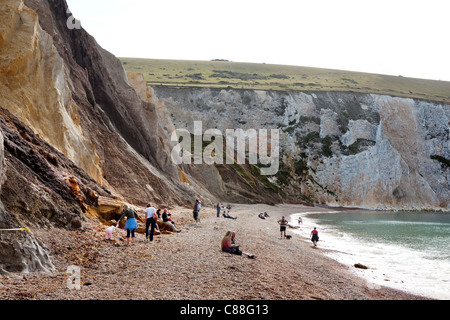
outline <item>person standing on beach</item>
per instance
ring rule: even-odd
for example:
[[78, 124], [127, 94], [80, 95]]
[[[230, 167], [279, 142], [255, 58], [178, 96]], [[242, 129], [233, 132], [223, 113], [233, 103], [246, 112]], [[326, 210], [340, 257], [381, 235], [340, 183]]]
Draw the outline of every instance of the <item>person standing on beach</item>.
[[279, 219], [278, 223], [280, 224], [280, 227], [281, 239], [283, 239], [283, 232], [284, 234], [284, 238], [286, 238], [286, 228], [288, 224], [288, 222], [285, 218], [284, 215], [280, 221]]
[[200, 223], [199, 215], [200, 207], [199, 200], [197, 199], [194, 205], [193, 212], [193, 217], [195, 221], [195, 225], [198, 225], [199, 221]]
[[221, 217], [220, 216], [221, 207], [219, 202], [218, 201], [216, 206], [217, 210], [217, 217]]
[[310, 236], [311, 238], [312, 243], [313, 241], [314, 247], [317, 247], [317, 243], [319, 240], [318, 232], [315, 226], [313, 231], [312, 229]]
[[[151, 205], [153, 204], [149, 203], [148, 202], [146, 210], [145, 208], [146, 228], [146, 238], [149, 238], [149, 241], [153, 241], [154, 231], [157, 226], [156, 221], [158, 218], [156, 211], [156, 209]], [[149, 231], [149, 227], [150, 229], [150, 234]]]
[[130, 234], [132, 238], [132, 243], [134, 243], [135, 237], [135, 231], [137, 230], [138, 226], [137, 220], [138, 216], [136, 212], [132, 208], [128, 208], [128, 206], [124, 204], [123, 207], [123, 213], [121, 217], [118, 222], [118, 223], [126, 217], [127, 219], [125, 226], [125, 230], [127, 231], [127, 245], [129, 245], [130, 239]]

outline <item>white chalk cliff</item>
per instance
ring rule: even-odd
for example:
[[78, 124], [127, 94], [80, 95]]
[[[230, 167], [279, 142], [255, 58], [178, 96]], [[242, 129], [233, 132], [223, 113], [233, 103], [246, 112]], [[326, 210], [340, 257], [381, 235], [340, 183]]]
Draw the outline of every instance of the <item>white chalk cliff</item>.
[[203, 121], [203, 128], [219, 128], [265, 129], [277, 128], [281, 130], [282, 173], [288, 173], [289, 180], [284, 187], [291, 190], [291, 194], [304, 197], [312, 201], [333, 206], [345, 206], [382, 209], [419, 210], [424, 209], [450, 209], [450, 169], [447, 162], [450, 157], [450, 106], [442, 103], [372, 94], [359, 94], [348, 92], [293, 92], [209, 89], [205, 88], [174, 88], [155, 86], [155, 93], [166, 105], [176, 127], [192, 129], [193, 121]]

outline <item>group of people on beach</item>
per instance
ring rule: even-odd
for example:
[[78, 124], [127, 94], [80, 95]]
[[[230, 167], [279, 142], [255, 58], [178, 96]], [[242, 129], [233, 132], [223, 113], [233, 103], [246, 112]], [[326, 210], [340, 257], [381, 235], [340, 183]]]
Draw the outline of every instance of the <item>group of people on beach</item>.
[[[162, 222], [170, 225], [175, 232], [180, 232], [171, 218], [171, 214], [167, 212], [166, 208], [161, 215], [161, 209], [155, 209], [149, 202], [143, 212], [144, 214], [146, 240], [153, 241], [155, 230], [159, 230], [159, 227], [157, 223], [158, 219], [162, 219]], [[119, 225], [120, 221], [126, 218], [125, 231], [126, 229], [127, 246], [130, 242], [134, 243], [135, 233], [138, 228], [138, 222], [139, 216], [133, 208], [123, 205], [123, 211], [122, 215], [115, 226], [107, 227], [106, 234], [106, 239], [113, 240], [112, 233]], [[253, 254], [241, 251], [235, 240], [235, 232], [228, 231], [222, 240], [222, 251], [228, 252], [232, 254], [245, 255], [253, 259], [257, 257]], [[198, 225], [200, 222], [200, 218], [201, 202], [197, 199], [194, 204], [193, 211], [194, 225]], [[286, 229], [289, 224], [284, 215], [278, 222], [280, 225], [281, 238], [287, 238]], [[319, 239], [318, 232], [316, 228], [313, 229], [310, 235], [311, 240], [316, 248]], [[220, 217], [220, 212], [223, 208], [218, 201], [216, 206], [217, 210], [217, 217]], [[224, 211], [223, 216], [226, 218], [237, 219], [229, 215], [229, 209], [228, 212]], [[266, 212], [259, 214], [260, 218], [264, 219], [269, 216]], [[299, 217], [298, 224], [302, 223], [301, 217]], [[231, 205], [226, 208], [231, 209]]]
[[172, 219], [170, 213], [168, 213], [167, 208], [163, 209], [163, 214], [160, 208], [156, 210], [151, 203], [148, 203], [146, 208], [144, 211], [145, 215], [146, 227], [146, 237], [149, 241], [153, 241], [154, 233], [155, 230], [160, 230], [157, 222], [160, 218], [166, 225], [171, 227], [173, 232], [181, 232], [181, 230], [177, 227], [175, 223]]
[[[230, 215], [230, 211], [231, 207], [230, 205], [225, 206], [219, 202], [214, 206], [217, 210], [217, 216], [219, 219], [221, 210], [223, 210], [222, 216], [225, 218], [232, 219], [237, 219], [237, 217], [234, 217]], [[201, 204], [199, 200], [196, 200], [193, 211], [194, 220], [196, 221], [195, 225], [198, 225], [199, 221], [200, 221], [199, 216], [200, 212]], [[228, 211], [224, 210], [228, 208]]]
[[[277, 222], [281, 225], [280, 226], [281, 239], [285, 238], [290, 238], [290, 237], [286, 235], [286, 228], [290, 225], [284, 216]], [[319, 240], [318, 232], [316, 227], [314, 227], [310, 234], [310, 238], [313, 243], [314, 247], [317, 247], [317, 243]], [[298, 219], [298, 223], [299, 225], [303, 223], [302, 219], [300, 216]]]
[[[235, 242], [235, 232], [228, 231], [222, 240], [222, 251], [227, 252], [233, 254], [241, 255], [245, 255], [250, 258], [254, 259], [257, 257], [253, 254], [241, 251], [239, 246]], [[287, 219], [283, 216], [278, 222], [280, 226], [281, 239], [289, 237], [286, 234], [286, 229], [289, 224]], [[310, 235], [311, 240], [313, 243], [314, 247], [317, 247], [317, 243], [319, 240], [318, 232], [315, 226]], [[270, 216], [265, 212], [258, 215], [259, 218], [264, 219]], [[303, 222], [301, 217], [298, 218], [298, 224], [302, 224]]]
[[[230, 211], [231, 207], [230, 205], [226, 206], [220, 204], [220, 202], [217, 202], [217, 204], [215, 207], [217, 210], [217, 215], [218, 219], [220, 217], [220, 213], [223, 208], [223, 212], [222, 215], [224, 218], [233, 219], [237, 219], [237, 217], [234, 217], [230, 215]], [[227, 209], [228, 209], [228, 211], [224, 210]]]
[[[145, 211], [143, 209], [144, 219], [140, 219], [141, 220], [145, 221], [145, 229], [146, 239], [149, 239], [149, 241], [153, 241], [155, 230], [159, 230], [159, 227], [157, 221], [160, 220], [168, 226], [174, 232], [180, 232], [181, 230], [176, 227], [175, 223], [172, 219], [170, 213], [168, 213], [167, 209], [157, 209], [153, 207], [151, 203], [147, 203]], [[139, 220], [139, 215], [134, 209], [124, 204], [122, 207], [122, 215], [115, 226], [112, 226], [106, 229], [106, 240], [113, 240], [113, 233], [116, 228], [118, 228], [120, 221], [126, 218], [125, 229], [127, 233], [126, 237], [127, 239], [127, 244], [133, 243], [136, 237], [135, 233], [139, 226], [137, 220]]]
[[264, 219], [270, 217], [267, 213], [268, 212], [263, 212], [265, 213], [260, 213], [258, 216], [259, 218]]

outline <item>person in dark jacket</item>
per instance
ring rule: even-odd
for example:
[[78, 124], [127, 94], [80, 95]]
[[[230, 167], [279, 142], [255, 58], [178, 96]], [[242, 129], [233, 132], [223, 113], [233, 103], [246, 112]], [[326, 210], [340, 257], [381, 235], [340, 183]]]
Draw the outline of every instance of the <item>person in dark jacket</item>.
[[126, 217], [127, 219], [125, 226], [125, 230], [127, 231], [127, 245], [129, 245], [130, 239], [130, 235], [132, 238], [132, 243], [134, 243], [135, 235], [135, 231], [137, 230], [138, 226], [137, 220], [138, 216], [136, 212], [132, 208], [128, 208], [128, 206], [124, 204], [123, 209], [123, 213], [121, 217], [118, 222], [118, 223]]

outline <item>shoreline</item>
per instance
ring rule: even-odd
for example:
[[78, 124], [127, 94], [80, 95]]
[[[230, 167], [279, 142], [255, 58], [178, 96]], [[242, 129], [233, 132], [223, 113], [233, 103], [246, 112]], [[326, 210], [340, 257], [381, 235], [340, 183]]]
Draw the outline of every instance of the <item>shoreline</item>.
[[[375, 287], [384, 286], [409, 293], [426, 297], [427, 299], [444, 300], [448, 299], [448, 289], [445, 285], [448, 281], [445, 274], [441, 274], [439, 270], [445, 270], [448, 263], [435, 270], [434, 265], [429, 259], [421, 259], [421, 253], [413, 252], [414, 248], [405, 247], [401, 245], [397, 246], [393, 243], [384, 243], [381, 238], [377, 241], [363, 240], [355, 242], [355, 239], [349, 240], [353, 234], [339, 229], [338, 222], [322, 225], [320, 218], [316, 218], [314, 214], [307, 214], [303, 216], [304, 225], [308, 226], [301, 233], [305, 237], [304, 231], [317, 225], [325, 241], [322, 246], [326, 255], [348, 267], [353, 274], [366, 280], [368, 284]], [[368, 210], [372, 214], [404, 214], [399, 212]], [[357, 209], [362, 218], [365, 210]], [[416, 267], [412, 268], [410, 260], [413, 259]], [[442, 214], [438, 212], [431, 213], [437, 217]], [[293, 222], [298, 215], [294, 214], [291, 218]], [[417, 275], [415, 270], [424, 268]], [[418, 214], [411, 211], [412, 216]], [[408, 214], [404, 213], [408, 222]]]
[[[356, 277], [359, 279], [364, 281], [366, 286], [371, 290], [386, 290], [401, 296], [400, 300], [410, 299], [403, 296], [404, 295], [410, 296], [413, 299], [436, 300], [431, 297], [422, 296], [418, 294], [399, 289], [385, 285], [377, 285], [368, 282], [368, 278], [351, 269], [355, 266], [349, 266], [332, 257], [326, 255], [329, 253], [336, 253], [346, 255], [351, 255], [350, 253], [342, 251], [336, 249], [324, 248], [319, 247], [313, 248], [312, 244], [309, 238], [301, 235], [294, 230], [298, 230], [295, 225], [295, 220], [293, 226], [290, 218], [294, 215], [302, 215], [323, 212], [356, 211], [378, 211], [383, 212], [392, 210], [374, 210], [365, 208], [353, 207], [349, 208], [343, 207], [332, 207], [325, 205], [314, 205], [314, 206], [299, 204], [280, 204], [266, 207], [274, 207], [278, 209], [273, 212], [276, 216], [276, 220], [280, 220], [283, 215], [290, 223], [285, 233], [294, 236], [294, 235], [310, 247], [313, 253], [317, 253], [325, 258], [330, 259], [338, 264], [346, 272], [352, 277]], [[279, 226], [277, 225], [276, 231], [279, 235]], [[247, 206], [242, 204], [239, 206]]]
[[450, 210], [447, 210], [447, 212], [444, 208], [436, 209], [430, 209], [432, 208], [424, 209], [393, 209], [385, 208], [387, 209], [377, 208], [357, 207], [353, 207], [335, 206], [335, 207], [323, 204], [314, 204], [313, 206], [318, 208], [322, 208], [331, 210], [340, 211], [369, 211], [386, 212], [413, 213], [418, 212], [429, 213], [446, 214], [450, 214]]
[[[104, 240], [106, 227], [96, 221], [88, 220], [83, 223], [83, 230], [71, 231], [56, 229], [39, 229], [31, 231], [50, 249], [55, 268], [54, 272], [19, 275], [19, 279], [0, 276], [0, 299], [5, 300], [183, 300], [401, 300], [433, 300], [387, 287], [370, 288], [365, 280], [351, 273], [346, 266], [327, 256], [320, 249], [314, 249], [299, 235], [292, 234], [292, 240], [281, 239], [277, 221], [284, 215], [287, 219], [291, 214], [314, 211], [333, 210], [299, 205], [258, 205], [232, 204], [230, 214], [238, 218], [234, 220], [216, 217], [216, 209], [203, 207], [200, 215], [201, 221], [198, 226], [194, 225], [191, 208], [175, 208], [171, 210], [173, 219], [182, 230], [178, 233], [155, 236], [155, 241], [151, 243], [138, 233], [135, 244], [127, 247], [123, 228], [114, 232], [115, 242]], [[256, 260], [221, 252], [220, 242], [227, 231], [234, 231], [241, 250], [258, 255]], [[67, 288], [69, 266], [78, 266], [81, 271], [79, 291]], [[270, 217], [263, 220], [257, 216], [261, 212], [267, 212]]]

